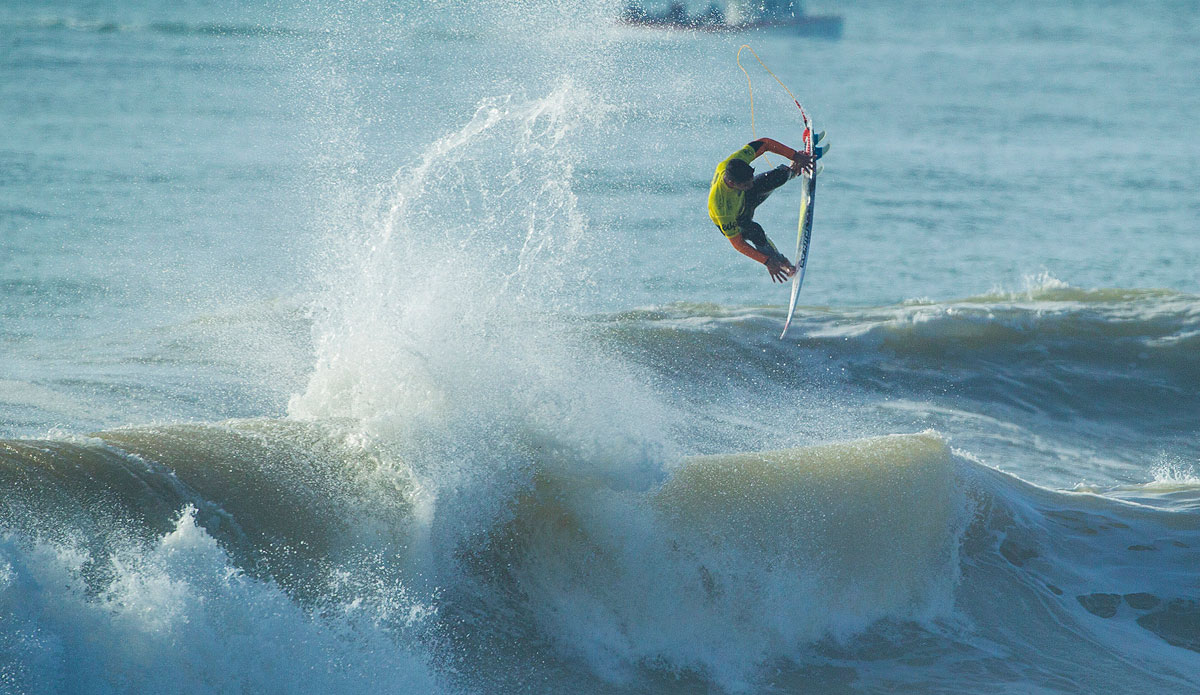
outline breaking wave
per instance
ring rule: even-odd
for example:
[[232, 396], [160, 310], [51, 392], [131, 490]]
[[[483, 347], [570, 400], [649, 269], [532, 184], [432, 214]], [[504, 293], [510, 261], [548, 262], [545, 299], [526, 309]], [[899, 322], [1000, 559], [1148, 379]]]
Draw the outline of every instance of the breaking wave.
[[[261, 420], [112, 430], [88, 438], [0, 441], [3, 502], [0, 600], [13, 620], [4, 627], [5, 679], [30, 691], [80, 682], [79, 693], [157, 687], [179, 668], [217, 689], [237, 688], [222, 678], [356, 692], [392, 681], [400, 691], [513, 689], [515, 675], [532, 670], [543, 685], [593, 679], [597, 688], [636, 688], [649, 681], [741, 691], [803, 680], [811, 670], [871, 684], [870, 669], [839, 671], [846, 663], [903, 665], [914, 648], [943, 665], [944, 686], [1012, 682], [1067, 653], [1092, 655], [1091, 667], [1073, 675], [1081, 686], [1142, 683], [1196, 687], [1185, 665], [1200, 660], [1200, 597], [1186, 587], [1200, 554], [1200, 486], [1176, 480], [1169, 509], [1148, 505], [1161, 490], [1095, 492], [1056, 492], [1024, 483], [954, 450], [936, 433], [888, 436], [791, 450], [682, 458], [667, 465], [658, 484], [635, 490], [560, 461], [561, 452], [541, 451], [521, 483], [494, 485], [486, 524], [472, 511], [430, 507], [412, 468], [387, 458], [340, 424]], [[1141, 654], [1135, 666], [1113, 674], [1114, 654]], [[439, 524], [475, 522], [455, 534], [433, 532]]]

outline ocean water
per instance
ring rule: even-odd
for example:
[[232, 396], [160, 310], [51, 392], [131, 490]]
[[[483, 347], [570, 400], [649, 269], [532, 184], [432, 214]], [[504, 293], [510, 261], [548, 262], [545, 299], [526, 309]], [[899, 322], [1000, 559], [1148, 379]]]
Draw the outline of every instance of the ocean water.
[[[833, 42], [768, 31], [728, 34], [651, 31], [615, 24], [620, 3], [532, 2], [15, 2], [0, 7], [0, 693], [1176, 693], [1200, 691], [1200, 138], [1200, 5], [1191, 0], [1042, 3], [812, 2], [809, 11], [843, 15], [846, 33]], [[735, 55], [748, 42], [800, 99], [833, 145], [819, 181], [810, 264], [792, 332], [779, 340], [789, 290], [732, 249], [707, 219], [705, 199], [714, 164], [758, 134], [798, 142], [796, 108], [751, 58], [756, 120]], [[779, 189], [755, 216], [784, 251], [792, 249], [800, 188]]]

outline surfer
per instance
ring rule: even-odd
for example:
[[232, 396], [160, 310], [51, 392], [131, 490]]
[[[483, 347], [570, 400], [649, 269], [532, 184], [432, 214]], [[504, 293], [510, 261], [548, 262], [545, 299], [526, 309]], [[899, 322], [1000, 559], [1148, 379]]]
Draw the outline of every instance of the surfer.
[[[749, 143], [721, 162], [716, 168], [710, 189], [708, 204], [710, 218], [739, 252], [765, 265], [774, 282], [786, 282], [795, 272], [795, 268], [785, 256], [778, 251], [761, 226], [752, 219], [756, 208], [776, 189], [792, 178], [811, 169], [814, 158], [803, 150], [794, 150], [770, 138], [762, 138]], [[756, 176], [750, 162], [766, 152], [770, 152], [793, 160], [791, 165], [781, 165], [766, 173]]]

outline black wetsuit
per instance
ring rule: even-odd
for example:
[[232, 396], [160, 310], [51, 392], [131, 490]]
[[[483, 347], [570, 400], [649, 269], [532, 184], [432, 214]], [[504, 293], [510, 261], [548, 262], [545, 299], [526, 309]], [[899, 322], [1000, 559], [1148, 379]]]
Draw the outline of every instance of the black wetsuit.
[[769, 257], [784, 258], [767, 237], [763, 228], [752, 219], [755, 210], [775, 190], [791, 179], [794, 175], [789, 166], [781, 165], [771, 171], [755, 176], [752, 186], [745, 192], [744, 207], [737, 219], [738, 226], [744, 239], [762, 253]]

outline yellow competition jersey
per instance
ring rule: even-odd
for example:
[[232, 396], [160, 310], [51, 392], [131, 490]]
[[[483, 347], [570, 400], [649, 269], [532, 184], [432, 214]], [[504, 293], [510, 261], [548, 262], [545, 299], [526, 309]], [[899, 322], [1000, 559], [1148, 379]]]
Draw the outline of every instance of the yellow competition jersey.
[[716, 168], [710, 189], [708, 200], [708, 207], [710, 218], [727, 238], [736, 237], [740, 232], [737, 219], [744, 209], [744, 192], [726, 186], [723, 180], [726, 168], [729, 162], [735, 159], [740, 159], [750, 164], [757, 156], [756, 149], [750, 144], [748, 144], [721, 162]]

